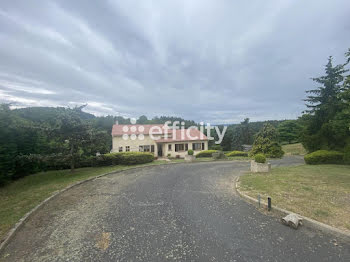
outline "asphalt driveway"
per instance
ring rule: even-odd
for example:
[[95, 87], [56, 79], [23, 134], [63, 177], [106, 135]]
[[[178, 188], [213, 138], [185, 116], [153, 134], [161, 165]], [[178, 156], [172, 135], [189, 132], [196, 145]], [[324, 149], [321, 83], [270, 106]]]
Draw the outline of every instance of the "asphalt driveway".
[[[31, 217], [19, 231], [0, 255], [0, 261], [164, 261], [168, 260], [185, 261], [350, 261], [350, 244], [338, 242], [336, 246], [334, 237], [304, 228], [297, 231], [282, 225], [276, 218], [263, 215], [252, 206], [246, 203], [237, 196], [233, 187], [233, 179], [248, 169], [248, 162], [220, 162], [168, 165], [131, 170], [99, 178], [68, 190], [48, 203]], [[297, 158], [286, 158], [282, 160], [273, 161], [274, 165], [300, 164], [302, 160]]]

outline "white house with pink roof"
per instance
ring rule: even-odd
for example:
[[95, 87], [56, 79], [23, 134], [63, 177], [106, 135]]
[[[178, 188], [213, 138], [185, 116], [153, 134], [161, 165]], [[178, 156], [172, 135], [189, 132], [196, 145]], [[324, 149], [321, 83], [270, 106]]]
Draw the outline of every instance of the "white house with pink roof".
[[112, 130], [112, 152], [152, 152], [156, 157], [166, 156], [177, 157], [184, 158], [190, 148], [193, 150], [195, 154], [203, 150], [208, 150], [208, 138], [199, 130], [195, 128], [183, 129], [173, 129], [166, 125], [161, 124], [143, 125], [124, 125], [114, 124]]

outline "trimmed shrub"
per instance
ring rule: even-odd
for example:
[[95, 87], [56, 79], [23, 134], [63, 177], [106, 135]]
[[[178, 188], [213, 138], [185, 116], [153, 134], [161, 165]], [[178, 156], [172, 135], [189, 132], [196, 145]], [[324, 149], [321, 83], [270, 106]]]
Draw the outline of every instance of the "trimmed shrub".
[[254, 157], [255, 162], [260, 163], [266, 163], [266, 158], [264, 154], [256, 154]]
[[221, 151], [219, 151], [214, 153], [213, 152], [212, 157], [215, 159], [224, 159], [228, 157]]
[[212, 154], [217, 152], [217, 150], [203, 150], [205, 151], [201, 151], [197, 154], [196, 155], [197, 159], [199, 157], [212, 157]]
[[94, 157], [93, 162], [93, 166], [109, 166], [121, 164], [122, 165], [131, 165], [147, 163], [152, 162], [154, 159], [154, 155], [150, 153], [138, 152], [120, 152], [116, 153], [111, 153], [98, 156]]
[[132, 165], [148, 163], [152, 162], [154, 160], [154, 156], [152, 153], [138, 152], [124, 152], [126, 153], [121, 153], [120, 164], [127, 165]]
[[188, 155], [193, 155], [194, 153], [195, 152], [191, 149], [189, 150], [188, 151]]
[[319, 150], [314, 152], [313, 152], [304, 156], [304, 159], [307, 164], [339, 164], [343, 163], [344, 154], [340, 152], [336, 151]]
[[248, 157], [248, 152], [238, 151], [233, 151], [226, 154], [228, 157], [238, 157], [236, 156]]

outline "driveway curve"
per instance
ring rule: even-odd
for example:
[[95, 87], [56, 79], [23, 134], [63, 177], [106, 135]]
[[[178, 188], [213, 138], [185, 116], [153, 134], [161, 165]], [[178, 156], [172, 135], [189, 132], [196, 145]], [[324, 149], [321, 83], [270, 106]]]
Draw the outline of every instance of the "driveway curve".
[[[174, 261], [350, 261], [350, 246], [345, 243], [334, 244], [334, 237], [304, 228], [294, 230], [282, 225], [276, 218], [263, 215], [236, 195], [233, 185], [234, 178], [248, 170], [249, 163], [237, 161], [166, 165], [135, 169], [102, 177], [75, 187], [61, 194], [44, 205], [41, 209], [34, 213], [17, 233], [0, 255], [0, 261]], [[273, 166], [299, 164], [303, 161], [296, 157], [273, 161]]]

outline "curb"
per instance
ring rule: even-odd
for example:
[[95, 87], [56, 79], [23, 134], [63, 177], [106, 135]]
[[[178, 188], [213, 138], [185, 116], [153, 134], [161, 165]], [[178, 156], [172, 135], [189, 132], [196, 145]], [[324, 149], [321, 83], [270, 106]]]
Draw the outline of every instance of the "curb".
[[[324, 233], [333, 235], [339, 238], [348, 242], [350, 242], [350, 231], [345, 230], [341, 230], [337, 228], [331, 226], [301, 215], [291, 211], [286, 210], [276, 206], [272, 206], [271, 212], [274, 212], [279, 214], [280, 215], [285, 216], [292, 213], [297, 215], [298, 216], [303, 219], [303, 226], [304, 226], [311, 229], [318, 230]], [[252, 204], [258, 204], [258, 200], [251, 197], [242, 192], [239, 188], [239, 177], [234, 178], [234, 185], [235, 189], [239, 196], [240, 196]], [[264, 201], [260, 201], [261, 205], [267, 208], [267, 203]]]
[[[162, 166], [182, 164], [208, 163], [213, 162], [214, 163], [221, 162], [225, 162], [223, 161], [215, 160], [217, 161], [206, 161], [188, 162], [166, 163], [157, 165], [157, 164], [150, 165], [146, 166], [133, 167], [121, 170], [118, 170], [106, 173], [89, 178], [85, 180], [80, 181], [66, 187], [54, 193], [49, 197], [44, 200], [35, 207], [32, 209], [21, 218], [10, 230], [7, 234], [5, 238], [0, 244], [0, 254], [2, 251], [15, 234], [23, 225], [26, 220], [35, 212], [39, 209], [46, 203], [52, 199], [56, 197], [62, 193], [74, 187], [101, 177], [126, 171], [131, 170], [158, 166]], [[225, 160], [228, 161], [242, 161], [240, 160]]]

